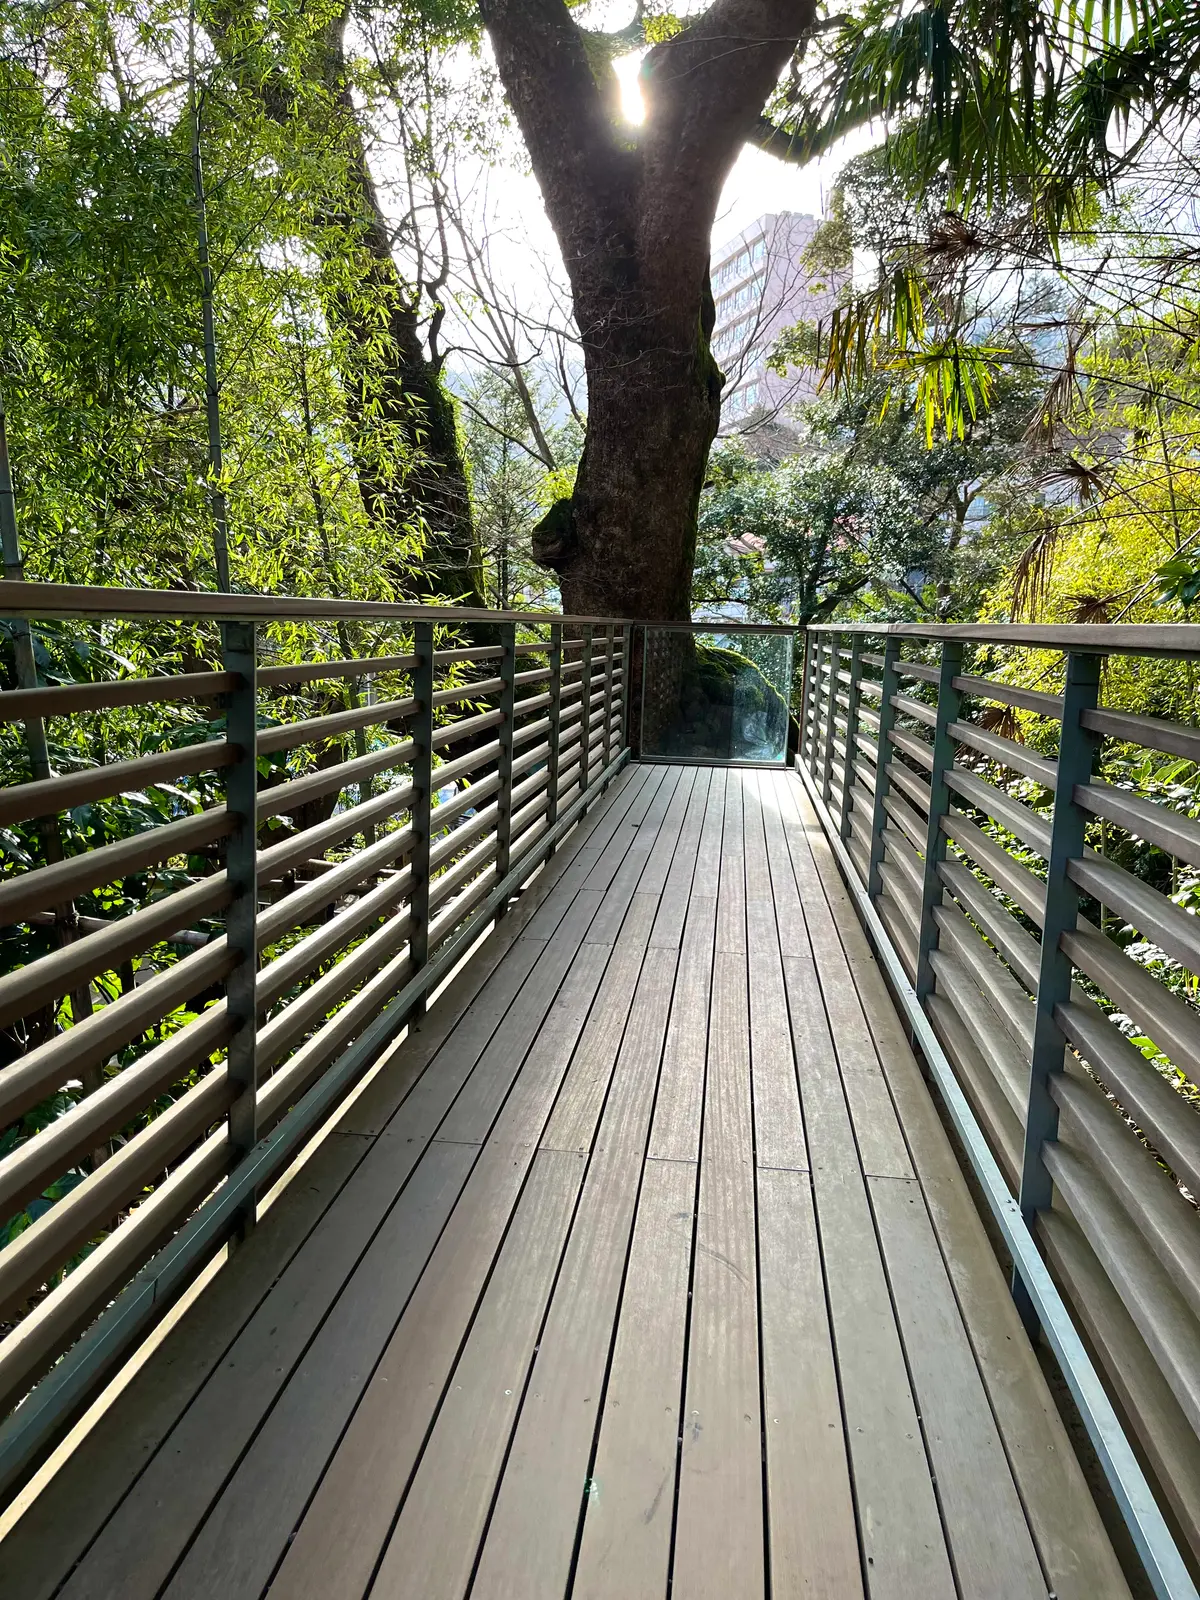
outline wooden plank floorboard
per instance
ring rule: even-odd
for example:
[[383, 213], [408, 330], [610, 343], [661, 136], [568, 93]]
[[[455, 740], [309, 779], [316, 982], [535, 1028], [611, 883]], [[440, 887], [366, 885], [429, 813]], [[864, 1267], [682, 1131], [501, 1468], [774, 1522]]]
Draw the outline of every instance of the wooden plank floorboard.
[[539, 1150], [464, 1348], [370, 1589], [373, 1600], [455, 1600], [469, 1585], [479, 1540], [534, 1354], [535, 1345], [584, 1172], [586, 1158], [574, 1152]]
[[[380, 1297], [376, 1284], [379, 1262], [366, 1256], [199, 1532], [167, 1593], [175, 1598], [260, 1595], [348, 1423], [383, 1406], [378, 1393], [389, 1382], [374, 1371], [395, 1349], [398, 1328], [414, 1323], [409, 1294], [429, 1296], [430, 1277], [454, 1278], [457, 1292], [450, 1324], [462, 1330], [473, 1309], [479, 1286], [510, 1217], [533, 1152], [530, 1146], [515, 1150], [527, 1133], [529, 1116], [546, 1115], [604, 972], [607, 950], [582, 944], [564, 976], [559, 969], [571, 958], [567, 948], [543, 974], [541, 995], [554, 997], [534, 1018], [517, 1017], [511, 1030], [500, 1030], [467, 1082], [471, 1104], [461, 1116], [458, 1100], [438, 1133], [451, 1126], [460, 1137], [438, 1140], [416, 1169], [419, 1177], [428, 1162], [448, 1150], [465, 1159], [470, 1176], [440, 1209], [435, 1230], [404, 1281], [404, 1293], [390, 1318], [368, 1319], [367, 1311]], [[548, 1008], [547, 1030], [529, 1043]], [[472, 1214], [477, 1220], [477, 1232], [464, 1239]], [[407, 1212], [406, 1190], [397, 1209]], [[549, 1038], [554, 1047], [537, 1048]], [[490, 1139], [480, 1154], [480, 1139]]]
[[0, 1549], [6, 1600], [368, 1600], [886, 1600], [1121, 1600], [1126, 1587], [931, 1100], [806, 795], [789, 773], [652, 765], [623, 773], [356, 1100], [248, 1245], [216, 1278]]
[[988, 1402], [917, 1184], [890, 1178], [871, 1178], [868, 1185], [900, 1327], [914, 1383], [961, 1600], [1044, 1600], [1047, 1586]]
[[727, 773], [721, 846], [716, 941], [716, 951], [744, 955], [746, 948], [746, 864], [743, 825], [743, 784], [746, 774], [734, 768]]
[[[749, 1082], [747, 977], [744, 950], [719, 952], [714, 957], [708, 1057], [672, 1585], [674, 1600], [726, 1600], [732, 1593], [749, 1600], [765, 1595], [765, 1544], [752, 1113]], [[732, 919], [726, 925], [729, 938], [737, 937]]]
[[[485, 1196], [500, 1195], [488, 1225], [481, 1225], [475, 1211], [482, 1202], [467, 1189], [413, 1300], [294, 1537], [271, 1591], [272, 1595], [323, 1595], [334, 1585], [348, 1598], [364, 1593], [454, 1359], [455, 1352], [499, 1244], [498, 1228], [505, 1201], [510, 1208], [544, 1130], [560, 1084], [576, 1058], [592, 1083], [597, 1069], [593, 1033], [601, 1035], [600, 1056], [609, 1047], [608, 1071], [618, 1049], [629, 1003], [615, 1006], [610, 999], [592, 1008], [586, 1029], [567, 1032], [552, 1012], [526, 1062], [503, 1116], [471, 1179]], [[631, 902], [636, 881], [618, 884], [619, 864], [614, 855], [608, 860], [616, 892]], [[629, 933], [639, 957], [649, 930], [648, 916]], [[620, 967], [622, 984], [634, 973], [633, 961]], [[607, 951], [605, 946], [584, 944], [583, 953]]]
[[942, 1254], [1004, 1443], [1051, 1591], [1062, 1600], [1088, 1600], [1097, 1595], [1127, 1596], [1128, 1588], [1033, 1351], [1024, 1335], [1009, 1291], [868, 942], [807, 798], [795, 779], [798, 804], [817, 870], [891, 1089]]
[[389, 1059], [387, 1071], [367, 1087], [338, 1125], [338, 1133], [357, 1137], [328, 1139], [304, 1168], [303, 1182], [292, 1186], [274, 1209], [270, 1227], [259, 1227], [250, 1245], [237, 1253], [122, 1393], [120, 1407], [103, 1415], [3, 1542], [6, 1591], [15, 1600], [48, 1600], [117, 1508], [237, 1336], [367, 1152], [368, 1144], [357, 1135], [374, 1136], [383, 1128], [453, 1028], [459, 1027], [455, 1050], [464, 1058], [482, 1027], [485, 1042], [519, 988], [539, 951], [532, 942], [513, 950], [533, 914], [554, 890], [558, 900], [540, 926], [547, 937], [567, 909], [585, 873], [570, 876], [578, 849], [594, 840], [605, 844], [646, 781], [646, 768], [626, 767], [614, 781], [603, 804], [592, 809], [527, 890], [504, 923], [493, 930]]
[[772, 1600], [854, 1600], [864, 1592], [847, 1452], [810, 1179], [806, 1173], [757, 1168], [762, 1332], [763, 1397], [771, 1586]]
[[[821, 952], [817, 971], [857, 1141], [886, 1272], [914, 1390], [953, 1569], [962, 1600], [999, 1600], [1001, 1593], [1026, 1598], [1044, 1593], [1045, 1583], [987, 1398], [935, 1243], [918, 1185], [898, 1180], [912, 1177], [911, 1163], [827, 898], [822, 890], [804, 903], [815, 949]], [[793, 857], [801, 856], [801, 876], [809, 882], [818, 871], [798, 811], [795, 830], [785, 827]]]
[[583, 1533], [571, 1592], [572, 1600], [663, 1600], [668, 1584], [681, 1418], [681, 1394], [698, 1166], [694, 1162], [649, 1160], [644, 1170], [611, 1367], [606, 1389], [592, 1477], [585, 1486]]
[[784, 965], [814, 1187], [860, 1535], [872, 1600], [951, 1600], [955, 1592], [934, 1489], [852, 1129], [814, 962], [788, 957]]
[[708, 807], [711, 786], [715, 778], [714, 769], [699, 769], [692, 787], [676, 853], [670, 864], [662, 889], [658, 912], [651, 940], [652, 945], [677, 948], [681, 944], [694, 877], [697, 869], [697, 854]]
[[569, 1576], [625, 1267], [678, 957], [675, 951], [648, 950], [598, 1128], [583, 1190], [547, 1321], [538, 1340], [538, 1351], [471, 1593], [474, 1600], [561, 1600]]
[[[469, 1363], [477, 1346], [481, 1373], [527, 1357], [536, 1339], [538, 1354], [473, 1593], [561, 1594], [568, 1574], [637, 1186], [658, 1072], [677, 956], [675, 952], [655, 951], [644, 961], [633, 997], [607, 997], [600, 1011], [628, 1019], [614, 1067], [609, 1049], [607, 1099], [597, 1100], [591, 1052], [577, 1052], [542, 1144], [545, 1149], [563, 1131], [578, 1151], [596, 1142], [549, 1319], [539, 1337], [536, 1296], [504, 1320], [499, 1333], [488, 1318], [489, 1303], [507, 1269], [501, 1258], [371, 1591], [373, 1596], [425, 1595], [453, 1600], [469, 1581], [523, 1384], [508, 1383], [498, 1403], [495, 1376], [487, 1378], [487, 1408], [470, 1404], [480, 1385]], [[636, 844], [614, 880], [639, 878], [662, 836], [673, 844], [687, 804], [667, 781], [646, 814]], [[543, 1252], [562, 1249], [566, 1222], [556, 1237], [549, 1223], [538, 1234], [536, 1263], [513, 1271], [516, 1280], [541, 1282]], [[629, 949], [645, 949], [646, 921]], [[474, 1470], [462, 1474], [461, 1457], [469, 1449]], [[421, 1552], [442, 1552], [434, 1563]], [[499, 1552], [499, 1569], [489, 1552]]]
[[772, 903], [755, 899], [747, 902], [747, 934], [749, 989], [750, 1064], [755, 1110], [755, 1153], [757, 1165], [807, 1171], [809, 1162], [801, 1109], [778, 933]]

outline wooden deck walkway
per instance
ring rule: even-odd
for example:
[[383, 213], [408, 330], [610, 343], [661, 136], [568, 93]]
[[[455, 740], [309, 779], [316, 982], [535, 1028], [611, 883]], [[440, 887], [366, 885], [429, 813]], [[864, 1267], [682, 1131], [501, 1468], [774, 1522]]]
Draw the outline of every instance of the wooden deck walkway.
[[251, 1600], [459, 1600], [791, 1600], [1047, 1600], [1109, 1600], [1129, 1593], [936, 1114], [798, 780], [780, 772], [639, 766], [628, 770], [273, 1205], [252, 1239], [199, 1297], [0, 1546], [5, 1600]]

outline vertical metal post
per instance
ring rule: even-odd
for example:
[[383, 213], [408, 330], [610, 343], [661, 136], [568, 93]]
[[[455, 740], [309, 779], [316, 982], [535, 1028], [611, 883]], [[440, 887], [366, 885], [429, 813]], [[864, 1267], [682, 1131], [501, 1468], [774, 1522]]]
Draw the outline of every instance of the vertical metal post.
[[[501, 624], [501, 636], [504, 653], [500, 665], [501, 689], [499, 707], [503, 717], [499, 730], [500, 751], [497, 763], [499, 786], [497, 801], [497, 844], [496, 873], [497, 883], [510, 871], [513, 770], [513, 747], [515, 691], [516, 623]], [[507, 907], [502, 902], [496, 914], [502, 917]]]
[[828, 805], [831, 797], [837, 709], [838, 675], [840, 670], [841, 634], [835, 633], [830, 636], [830, 656], [826, 700], [826, 722], [822, 760], [822, 768], [820, 788], [823, 801]]
[[[1101, 737], [1082, 726], [1082, 713], [1097, 706], [1101, 661], [1098, 655], [1072, 652], [1067, 656], [1061, 737], [1057, 765], [1035, 1015], [1019, 1200], [1021, 1212], [1028, 1224], [1051, 1203], [1052, 1181], [1044, 1161], [1044, 1145], [1057, 1137], [1058, 1109], [1051, 1088], [1053, 1076], [1063, 1070], [1065, 1041], [1054, 1015], [1057, 1007], [1069, 1000], [1073, 973], [1071, 961], [1061, 947], [1061, 937], [1077, 925], [1080, 893], [1067, 877], [1068, 863], [1084, 854], [1087, 813], [1074, 802], [1075, 786], [1089, 782]], [[1014, 1276], [1014, 1296], [1028, 1327], [1036, 1326], [1036, 1316], [1022, 1281]]]
[[603, 768], [607, 771], [611, 758], [611, 734], [614, 662], [614, 628], [611, 623], [606, 626], [605, 676], [603, 712]]
[[[412, 674], [412, 694], [416, 705], [411, 727], [413, 744], [412, 769], [413, 792], [410, 810], [410, 823], [412, 831], [409, 950], [414, 972], [427, 965], [429, 949], [429, 924], [434, 666], [433, 622], [419, 621], [414, 624], [413, 653], [417, 659]], [[425, 1002], [423, 996], [414, 1008], [416, 1014], [423, 1013]]]
[[851, 833], [851, 814], [854, 778], [857, 761], [856, 754], [861, 694], [862, 654], [861, 633], [852, 634], [849, 667], [850, 680], [846, 721], [846, 749], [842, 790], [840, 802], [839, 835], [844, 840], [849, 840]]
[[899, 690], [897, 667], [899, 656], [899, 640], [892, 635], [885, 639], [881, 692], [880, 722], [878, 732], [876, 777], [867, 886], [868, 895], [876, 900], [882, 892], [882, 866], [884, 851], [884, 831], [887, 819], [884, 803], [890, 786], [888, 766], [891, 757], [890, 742], [896, 714], [892, 699]]
[[553, 622], [550, 626], [550, 646], [549, 655], [550, 681], [549, 732], [548, 736], [549, 750], [547, 766], [548, 799], [547, 822], [552, 830], [557, 820], [561, 741], [560, 729], [561, 715], [563, 624]]
[[[226, 983], [226, 1005], [234, 1029], [227, 1052], [227, 1069], [234, 1096], [227, 1118], [233, 1165], [246, 1156], [257, 1142], [257, 1051], [258, 1011], [256, 991], [258, 962], [257, 803], [257, 628], [253, 622], [230, 621], [222, 624], [223, 669], [237, 674], [238, 682], [226, 700], [226, 740], [236, 748], [236, 758], [225, 770], [225, 802], [229, 816], [236, 819], [236, 829], [229, 837], [225, 866], [232, 899], [226, 915], [226, 939], [236, 962]], [[255, 1226], [256, 1198], [251, 1196], [241, 1214], [237, 1231], [243, 1236]]]
[[584, 647], [582, 654], [582, 670], [581, 677], [582, 695], [581, 710], [582, 714], [579, 789], [581, 794], [586, 792], [589, 783], [591, 715], [591, 683], [593, 652], [593, 624], [586, 624], [583, 628]]
[[820, 646], [820, 636], [809, 629], [806, 633], [805, 685], [804, 702], [805, 719], [802, 728], [801, 756], [810, 773], [815, 777], [814, 753], [815, 745], [815, 731], [817, 723], [817, 676]]
[[[638, 630], [635, 624], [626, 624], [625, 629], [625, 648], [623, 696], [623, 739], [625, 746], [630, 748], [633, 759], [640, 759], [645, 746], [645, 687], [647, 668], [647, 629], [642, 625], [640, 632], [640, 654], [638, 647]], [[635, 675], [637, 688], [637, 720], [635, 725], [633, 720], [635, 685]]]
[[961, 707], [961, 694], [954, 686], [954, 679], [962, 674], [963, 645], [956, 641], [945, 641], [942, 646], [938, 687], [937, 717], [933, 743], [933, 765], [930, 780], [930, 800], [926, 840], [915, 989], [918, 1000], [922, 1003], [935, 988], [931, 957], [938, 944], [938, 928], [933, 911], [942, 901], [942, 882], [938, 868], [945, 858], [947, 840], [940, 824], [949, 811], [951, 794], [945, 777], [954, 760], [955, 744], [949, 732], [951, 724], [958, 720]]

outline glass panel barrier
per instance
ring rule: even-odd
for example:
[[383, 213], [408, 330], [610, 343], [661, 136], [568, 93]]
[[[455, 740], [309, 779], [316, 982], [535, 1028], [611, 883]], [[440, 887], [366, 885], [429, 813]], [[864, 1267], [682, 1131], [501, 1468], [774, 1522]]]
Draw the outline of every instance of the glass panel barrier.
[[645, 627], [643, 676], [641, 759], [706, 763], [744, 763], [776, 766], [786, 764], [793, 644], [791, 629]]

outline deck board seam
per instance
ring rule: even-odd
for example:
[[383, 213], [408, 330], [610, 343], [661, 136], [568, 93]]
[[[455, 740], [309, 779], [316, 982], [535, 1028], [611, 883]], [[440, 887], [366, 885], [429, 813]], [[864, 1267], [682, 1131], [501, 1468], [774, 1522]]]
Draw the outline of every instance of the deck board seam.
[[[362, 1157], [347, 1174], [285, 1261], [264, 1287], [263, 1292], [246, 1317], [240, 1321], [224, 1342], [221, 1353], [194, 1392], [190, 1394], [178, 1415], [161, 1439], [156, 1444], [120, 1496], [101, 1521], [72, 1566], [57, 1583], [55, 1593], [59, 1592], [85, 1564], [89, 1555], [151, 1466], [158, 1453], [164, 1448], [188, 1412], [199, 1403], [213, 1375], [218, 1372], [245, 1331], [262, 1311], [271, 1293], [293, 1262], [298, 1261], [301, 1254], [325, 1219], [330, 1216], [334, 1208], [350, 1184], [414, 1090], [433, 1066], [442, 1050], [451, 1039], [469, 1007], [483, 992], [487, 985], [499, 971], [512, 946], [523, 936], [523, 931], [504, 948], [493, 953], [499, 955], [496, 964], [484, 976], [477, 990], [471, 994], [460, 1012], [449, 1026], [445, 1035], [431, 1055], [414, 1077], [406, 1092], [380, 1128], [360, 1137], [364, 1145]], [[407, 1186], [410, 1173], [380, 1217], [378, 1227], [374, 1229], [330, 1300], [312, 1333], [291, 1365], [289, 1376], [252, 1432], [204, 1509], [159, 1587], [160, 1592], [168, 1587], [186, 1556], [200, 1530], [226, 1490], [286, 1389], [288, 1383], [322, 1329], [327, 1319], [371, 1244]], [[595, 819], [592, 827], [582, 832], [578, 828], [571, 830], [575, 837], [575, 846], [568, 851], [565, 847], [556, 854], [554, 875], [539, 874], [539, 878], [545, 878], [544, 897], [539, 893], [538, 902], [528, 914], [533, 918], [569, 871], [573, 862], [588, 842], [614, 811], [618, 813], [614, 828], [619, 826], [620, 821], [636, 801], [638, 795], [646, 783], [638, 784], [631, 782], [622, 785], [615, 793], [611, 791], [592, 812]], [[480, 1057], [510, 1012], [520, 994], [519, 990], [498, 1018], [480, 1052]], [[569, 914], [583, 888], [582, 882], [576, 885], [556, 925], [556, 930]], [[543, 952], [549, 942], [544, 940], [530, 941], [543, 944]], [[475, 953], [482, 953], [485, 947], [482, 942]], [[628, 803], [622, 808], [619, 803], [623, 797]], [[625, 796], [627, 788], [633, 792]]]
[[[691, 1239], [686, 1302], [688, 1309], [685, 1319], [680, 1378], [677, 1399], [678, 1435], [676, 1448], [671, 1513], [671, 1528], [667, 1566], [667, 1596], [671, 1594], [675, 1578], [684, 1435], [686, 1426], [689, 1366], [691, 1352], [697, 1260], [700, 1253], [700, 1205], [709, 1081], [709, 1059], [712, 1043], [712, 981], [710, 977], [706, 1016], [704, 1062], [701, 1081], [700, 1112], [697, 1135]], [[714, 798], [713, 792], [720, 783], [721, 831], [716, 851], [719, 890], [719, 865], [723, 857], [728, 773], [717, 770], [711, 780], [705, 807], [705, 820]], [[693, 898], [704, 835], [703, 820], [697, 842], [697, 859], [689, 891], [689, 908]], [[714, 914], [711, 941], [708, 952], [711, 968], [715, 969], [718, 918]]]
[[[933, 1218], [909, 1134], [897, 1107], [892, 1086], [880, 1060], [880, 1072], [914, 1175], [913, 1179], [863, 1172], [869, 1206], [909, 1381], [917, 1411], [947, 1551], [956, 1586], [962, 1589], [954, 1543], [929, 1440], [919, 1387], [916, 1383], [879, 1222], [872, 1185], [887, 1177], [890, 1182], [914, 1183], [930, 1233], [935, 1243], [948, 1289], [1013, 1490], [1023, 1518], [1034, 1555], [1049, 1593], [1055, 1584], [1042, 1555], [1008, 1442], [1004, 1435], [966, 1312], [947, 1259], [945, 1248]], [[838, 883], [841, 876], [831, 855], [824, 872], [809, 839], [809, 831], [800, 801], [808, 802], [798, 778], [788, 777], [800, 822], [848, 979], [858, 991], [854, 968], [841, 933], [830, 891], [830, 870]], [[873, 1032], [872, 1045], [879, 1053]]]
[[[867, 1205], [876, 1251], [882, 1271], [893, 1323], [920, 1432], [927, 1471], [934, 1496], [946, 1556], [956, 1591], [961, 1595], [962, 1587], [941, 1487], [939, 1483], [926, 1421], [909, 1349], [904, 1337], [893, 1277], [889, 1269], [877, 1212], [864, 1170], [860, 1137], [845, 1084], [845, 1071], [826, 997], [828, 984], [834, 976], [818, 961], [816, 967], [817, 979], [830, 1037], [838, 1067], [838, 1075]], [[797, 805], [796, 812], [803, 837], [803, 844], [821, 889], [822, 901], [844, 960], [844, 950], [836, 933], [837, 921], [811, 847], [803, 813]], [[785, 827], [785, 836], [795, 871], [793, 841]], [[802, 909], [808, 922], [810, 909], [802, 900]], [[846, 977], [853, 983], [853, 975], [846, 961]]]
[[[1053, 1592], [1056, 1581], [1048, 1568], [1016, 1466], [1011, 1446], [999, 1417], [974, 1333], [947, 1255], [946, 1246], [931, 1210], [910, 1134], [896, 1104], [894, 1090], [888, 1074], [883, 1070], [883, 1078], [912, 1167], [921, 1201], [943, 1268], [951, 1296], [954, 1303], [1013, 1487], [1025, 1521], [1031, 1543], [1048, 1591]], [[854, 965], [841, 932], [828, 891], [828, 873], [833, 872], [835, 882], [841, 882], [840, 872], [831, 855], [824, 872], [813, 851], [813, 861], [850, 978], [854, 981]], [[789, 783], [808, 801], [798, 778], [789, 775]], [[905, 1183], [914, 1180], [894, 1179]]]
[[[550, 1123], [555, 1108], [567, 1082], [572, 1060], [587, 1023], [593, 1012], [603, 987], [604, 975], [607, 971], [619, 942], [622, 929], [631, 911], [638, 883], [649, 862], [649, 851], [638, 868], [636, 879], [632, 883], [613, 943], [593, 944], [590, 948], [607, 948], [609, 953], [589, 1004], [587, 1015], [582, 1023], [569, 1060], [565, 1065], [555, 1093], [542, 1121], [540, 1131], [527, 1143], [522, 1141], [518, 1147], [531, 1152], [529, 1165], [514, 1200], [502, 1233], [498, 1240], [486, 1274], [476, 1294], [473, 1309], [458, 1344], [453, 1361], [449, 1364], [441, 1393], [433, 1409], [421, 1444], [415, 1455], [405, 1483], [394, 1508], [388, 1529], [384, 1535], [375, 1559], [372, 1572], [364, 1591], [364, 1596], [370, 1595], [387, 1555], [388, 1548], [394, 1535], [436, 1429], [448, 1394], [485, 1300], [487, 1293], [530, 1181], [536, 1158], [540, 1151], [540, 1135]], [[655, 822], [655, 838], [663, 827], [678, 778], [678, 769], [672, 774], [670, 769], [664, 769], [653, 786], [654, 791], [642, 816], [634, 825], [640, 834], [657, 805], [662, 798], [662, 813]], [[585, 1158], [584, 1168], [559, 1256], [549, 1297], [543, 1310], [541, 1325], [543, 1329], [553, 1300], [553, 1286], [558, 1280], [583, 1191], [583, 1186], [595, 1152], [596, 1142], [603, 1115], [602, 1109], [597, 1129]], [[472, 1582], [480, 1559], [501, 1484], [521, 1410], [518, 1405], [505, 1449], [503, 1463], [493, 1485], [491, 1499], [479, 1538], [471, 1573]], [[591, 882], [592, 874], [615, 840], [615, 834], [585, 877], [584, 884]], [[628, 856], [627, 851], [614, 869], [610, 880], [610, 886], [616, 881]], [[528, 1049], [532, 1050], [550, 1013], [548, 1008]], [[628, 1027], [630, 1013], [627, 1011], [617, 1049], [618, 1055]], [[611, 1090], [612, 1073], [615, 1069], [616, 1059], [615, 1055], [605, 1094], [605, 1107]], [[526, 1374], [523, 1396], [527, 1393], [534, 1367], [532, 1362]], [[462, 1199], [461, 1191], [445, 1222], [448, 1225]], [[327, 1461], [322, 1479], [336, 1455], [336, 1446]], [[639, 975], [644, 965], [648, 944], [643, 946]], [[513, 1088], [518, 1082], [524, 1061], [513, 1078]], [[586, 930], [581, 938], [580, 949], [587, 947]], [[360, 1393], [359, 1406], [367, 1391], [369, 1380]], [[432, 1253], [423, 1270], [428, 1271], [433, 1258]], [[579, 1151], [567, 1151], [568, 1155], [580, 1155]], [[403, 1311], [396, 1325], [397, 1330], [403, 1318]], [[603, 906], [598, 906], [594, 915], [599, 915]], [[312, 1492], [315, 1497], [320, 1482]], [[673, 775], [675, 784], [669, 784]], [[313, 1504], [311, 1495], [308, 1504]]]

